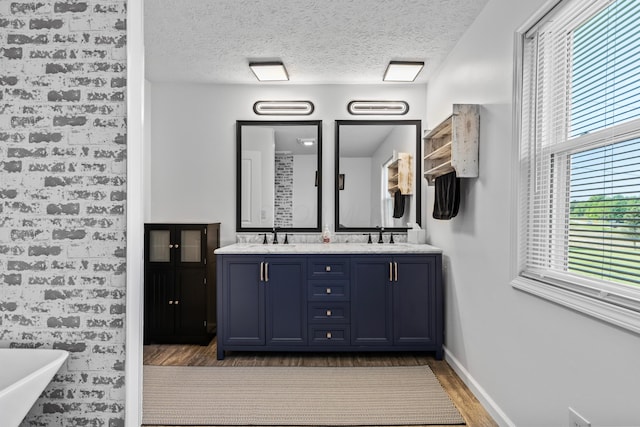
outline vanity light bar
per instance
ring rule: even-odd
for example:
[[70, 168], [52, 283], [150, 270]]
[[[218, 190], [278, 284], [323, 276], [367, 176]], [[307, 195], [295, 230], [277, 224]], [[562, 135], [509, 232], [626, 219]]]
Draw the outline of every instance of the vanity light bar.
[[254, 113], [258, 115], [309, 115], [313, 113], [314, 109], [314, 104], [310, 101], [258, 101], [254, 103], [253, 108]]
[[348, 112], [353, 115], [405, 115], [409, 110], [409, 106], [407, 102], [403, 101], [350, 101], [347, 107]]

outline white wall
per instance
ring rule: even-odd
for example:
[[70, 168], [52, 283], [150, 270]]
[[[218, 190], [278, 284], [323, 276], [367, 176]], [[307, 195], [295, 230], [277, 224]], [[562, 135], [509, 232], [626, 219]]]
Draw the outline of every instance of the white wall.
[[513, 289], [509, 284], [512, 274], [510, 267], [515, 254], [512, 237], [512, 186], [518, 176], [510, 165], [517, 142], [512, 139], [513, 42], [515, 30], [543, 5], [544, 0], [491, 0], [430, 82], [427, 93], [427, 129], [449, 116], [452, 103], [481, 103], [480, 178], [463, 180], [460, 214], [451, 221], [432, 220], [433, 186], [427, 190], [427, 226], [430, 242], [444, 249], [446, 294], [446, 346], [449, 352], [516, 426], [568, 426], [568, 406], [573, 407], [595, 426], [640, 426], [640, 362], [640, 339], [637, 335]]
[[[150, 210], [148, 218], [150, 222], [221, 222], [221, 240], [223, 245], [235, 243], [235, 197], [236, 145], [235, 126], [236, 120], [323, 120], [323, 221], [333, 229], [334, 217], [334, 176], [335, 120], [356, 119], [348, 113], [346, 107], [350, 100], [406, 100], [410, 106], [410, 112], [398, 119], [422, 119], [426, 117], [425, 104], [426, 86], [411, 84], [362, 85], [305, 85], [283, 84], [224, 85], [169, 84], [151, 83], [151, 98], [150, 186], [144, 191], [150, 192]], [[262, 117], [254, 115], [252, 107], [256, 100], [282, 100], [298, 99], [312, 101], [316, 107], [313, 115], [300, 117]], [[367, 119], [388, 119], [390, 116], [366, 116]]]
[[[241, 170], [247, 175], [241, 179], [243, 190], [242, 207], [249, 210], [242, 213], [241, 219], [245, 227], [266, 227], [273, 226], [274, 221], [275, 143], [275, 129], [267, 127], [250, 126], [242, 129], [242, 162], [245, 166]], [[232, 188], [233, 184], [228, 180], [224, 184]]]
[[[151, 147], [151, 83], [145, 79], [144, 82], [144, 117], [143, 132], [144, 136], [143, 145], [143, 153], [150, 153]], [[149, 189], [151, 184], [151, 156], [147, 155], [144, 159], [143, 164], [143, 189]], [[143, 219], [146, 223], [150, 221], [151, 199], [150, 191], [143, 191]]]
[[312, 155], [294, 155], [293, 180], [293, 227], [307, 227], [315, 225], [315, 220], [317, 209], [317, 200], [316, 193], [308, 190], [314, 186], [317, 165], [316, 156]]
[[340, 213], [341, 225], [345, 227], [351, 227], [366, 226], [372, 224], [372, 212], [370, 208], [377, 209], [378, 205], [372, 198], [372, 187], [375, 187], [375, 182], [372, 182], [372, 157], [345, 157], [340, 159], [340, 173], [345, 174], [344, 183], [344, 189], [339, 192], [340, 202]]

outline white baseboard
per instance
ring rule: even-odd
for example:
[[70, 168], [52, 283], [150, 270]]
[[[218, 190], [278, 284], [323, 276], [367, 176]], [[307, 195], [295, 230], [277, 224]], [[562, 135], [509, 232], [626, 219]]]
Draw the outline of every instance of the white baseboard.
[[493, 418], [500, 426], [512, 427], [516, 427], [516, 424], [511, 421], [508, 417], [484, 389], [471, 375], [453, 354], [444, 346], [445, 359], [482, 405]]

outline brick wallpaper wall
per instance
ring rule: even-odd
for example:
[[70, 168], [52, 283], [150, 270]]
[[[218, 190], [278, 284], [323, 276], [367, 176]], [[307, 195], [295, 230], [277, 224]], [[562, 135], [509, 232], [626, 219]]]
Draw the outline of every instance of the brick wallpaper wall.
[[293, 227], [293, 178], [294, 156], [289, 153], [275, 153], [274, 199], [274, 227]]
[[0, 347], [61, 348], [71, 352], [71, 356], [24, 421], [22, 426], [124, 426], [125, 211], [126, 199], [126, 0], [0, 1]]

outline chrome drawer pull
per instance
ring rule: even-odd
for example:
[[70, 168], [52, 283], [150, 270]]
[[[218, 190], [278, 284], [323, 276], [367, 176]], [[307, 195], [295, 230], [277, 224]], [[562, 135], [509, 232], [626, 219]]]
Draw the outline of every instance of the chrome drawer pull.
[[332, 311], [330, 310], [326, 310], [326, 316], [328, 317], [332, 316]]
[[332, 337], [332, 333], [331, 332], [327, 332], [326, 334], [326, 338], [329, 339], [333, 338]]
[[331, 266], [325, 266], [325, 270], [326, 272], [330, 272], [331, 270]]
[[331, 288], [326, 288], [326, 294], [331, 294], [332, 292]]
[[170, 300], [169, 303], [169, 305], [172, 305], [173, 303], [174, 302]]

